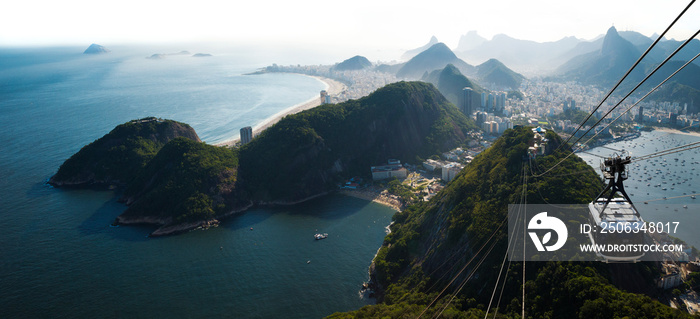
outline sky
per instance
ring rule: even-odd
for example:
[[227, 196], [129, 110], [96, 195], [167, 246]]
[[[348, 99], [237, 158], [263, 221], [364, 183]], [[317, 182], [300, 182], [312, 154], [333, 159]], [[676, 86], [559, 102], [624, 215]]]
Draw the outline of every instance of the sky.
[[[661, 33], [690, 1], [686, 0], [604, 0], [568, 1], [560, 0], [502, 1], [434, 0], [430, 1], [396, 0], [378, 0], [324, 1], [310, 0], [283, 1], [253, 0], [215, 1], [211, 0], [167, 1], [132, 0], [109, 1], [81, 0], [22, 0], [18, 1], [4, 1], [0, 6], [0, 46], [39, 46], [103, 44], [107, 46], [117, 44], [192, 42], [219, 42], [249, 44], [284, 45], [304, 45], [372, 48], [390, 50], [408, 50], [425, 44], [433, 35], [453, 49], [457, 46], [460, 36], [471, 30], [488, 39], [497, 34], [506, 34], [515, 38], [540, 42], [555, 41], [567, 36], [590, 39], [602, 34], [613, 25], [620, 31], [632, 30], [650, 36], [654, 33]], [[700, 28], [700, 4], [694, 4], [667, 37], [684, 39]]]

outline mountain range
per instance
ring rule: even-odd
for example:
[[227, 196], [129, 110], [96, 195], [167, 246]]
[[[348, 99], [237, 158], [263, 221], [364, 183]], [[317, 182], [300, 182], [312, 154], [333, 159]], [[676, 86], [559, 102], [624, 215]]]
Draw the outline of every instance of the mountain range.
[[411, 79], [419, 79], [427, 72], [431, 72], [434, 70], [443, 68], [448, 64], [452, 64], [464, 74], [470, 75], [475, 73], [476, 70], [474, 66], [467, 63], [460, 59], [443, 43], [436, 43], [412, 58], [401, 67], [396, 74], [397, 77]]
[[[549, 75], [559, 67], [576, 56], [596, 51], [602, 48], [604, 40], [604, 35], [588, 41], [572, 37], [567, 37], [551, 42], [539, 42], [516, 39], [503, 34], [499, 34], [488, 40], [478, 35], [476, 31], [470, 31], [460, 38], [458, 46], [454, 50], [457, 56], [472, 64], [478, 64], [492, 58], [497, 59], [512, 68], [528, 76], [537, 75]], [[655, 34], [651, 38], [634, 31], [620, 31], [619, 35], [631, 43], [641, 52], [645, 51], [648, 46], [659, 36]], [[650, 58], [661, 61], [683, 42], [670, 39], [663, 39], [650, 54]], [[678, 54], [677, 59], [686, 61], [700, 51], [700, 40], [694, 39], [687, 48]], [[694, 62], [700, 66], [700, 61]]]

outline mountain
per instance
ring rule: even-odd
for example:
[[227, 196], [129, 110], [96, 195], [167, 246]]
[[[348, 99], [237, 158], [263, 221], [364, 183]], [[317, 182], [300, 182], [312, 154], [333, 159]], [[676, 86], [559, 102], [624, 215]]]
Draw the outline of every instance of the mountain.
[[110, 50], [109, 50], [103, 46], [96, 44], [92, 43], [83, 53], [84, 54], [102, 54], [110, 52]]
[[438, 39], [434, 36], [432, 36], [428, 43], [418, 48], [412, 49], [405, 52], [401, 57], [402, 60], [409, 60], [417, 55], [422, 52], [436, 44], [439, 43]]
[[[604, 39], [600, 50], [577, 56], [558, 68], [557, 72], [565, 79], [578, 81], [587, 84], [593, 84], [607, 86], [614, 84], [632, 65], [642, 53], [630, 42], [620, 36], [615, 28], [611, 27], [608, 31]], [[643, 78], [643, 72], [642, 68], [637, 68], [630, 74], [629, 80], [632, 81]]]
[[[441, 191], [429, 201], [412, 206], [394, 216], [391, 231], [374, 259], [372, 276], [378, 293], [378, 303], [352, 312], [332, 314], [329, 318], [415, 318], [422, 314], [427, 318], [444, 316], [451, 318], [483, 318], [508, 246], [509, 234], [501, 223], [506, 218], [509, 204], [519, 203], [523, 193], [527, 203], [586, 203], [596, 197], [602, 186], [595, 171], [578, 157], [568, 157], [568, 150], [537, 158], [537, 164], [523, 163], [523, 157], [534, 136], [530, 128], [521, 127], [508, 130], [489, 148], [478, 155]], [[655, 286], [648, 278], [656, 272], [651, 264], [610, 265], [598, 262], [528, 262], [523, 283], [523, 263], [515, 261], [508, 264], [510, 276], [498, 285], [503, 285], [499, 318], [521, 318], [522, 286], [526, 287], [525, 313], [531, 318], [687, 318], [691, 316], [664, 305], [646, 296], [623, 291], [611, 284], [615, 271], [625, 274], [627, 280], [638, 280], [639, 284], [653, 290]], [[530, 179], [524, 186], [522, 172], [529, 172], [528, 165], [548, 167], [561, 160], [564, 167], [556, 172], [581, 172], [577, 174], [552, 174]], [[546, 136], [555, 147], [563, 141], [555, 134], [549, 131]]]
[[488, 40], [478, 35], [476, 30], [472, 30], [466, 34], [461, 36], [459, 40], [458, 45], [455, 51], [468, 51], [476, 48], [480, 46], [484, 43], [488, 41]]
[[468, 64], [460, 59], [443, 43], [437, 43], [414, 57], [404, 64], [396, 74], [399, 78], [415, 79], [419, 79], [427, 72], [431, 72], [437, 69], [443, 69], [447, 64], [452, 64], [460, 70], [464, 74], [468, 75], [473, 74], [475, 70], [474, 66]]
[[365, 57], [359, 55], [348, 59], [334, 66], [334, 69], [339, 71], [354, 70], [359, 70], [371, 67], [372, 63]]
[[120, 201], [130, 206], [116, 219], [115, 224], [125, 225], [136, 224], [151, 224], [159, 226], [150, 236], [168, 235], [187, 231], [199, 227], [207, 227], [218, 224], [220, 218], [250, 207], [251, 203], [240, 191], [237, 181], [238, 165], [238, 155], [236, 150], [211, 145], [181, 137], [168, 142], [139, 172], [135, 179], [128, 184]]
[[481, 63], [493, 58], [497, 59], [521, 72], [526, 72], [530, 74], [535, 74], [555, 69], [560, 64], [566, 61], [557, 58], [572, 49], [581, 41], [573, 37], [566, 37], [554, 42], [546, 42], [542, 43], [526, 40], [516, 39], [503, 34], [495, 35], [491, 41], [481, 41], [475, 33], [471, 32], [461, 38], [466, 40], [460, 43], [456, 50], [458, 55], [471, 63]]
[[468, 138], [468, 131], [476, 128], [473, 122], [447, 101], [432, 84], [420, 82], [398, 82], [386, 86], [363, 98], [333, 105], [324, 105], [286, 117], [241, 148], [239, 178], [240, 182], [255, 202], [293, 203], [317, 196], [336, 189], [339, 182], [346, 178], [361, 176], [369, 178], [370, 166], [386, 163], [387, 159], [398, 159], [404, 162], [415, 162], [463, 144]]
[[474, 105], [479, 105], [480, 101], [480, 94], [485, 91], [477, 84], [466, 77], [452, 64], [448, 64], [443, 70], [435, 70], [424, 76], [421, 80], [422, 81], [431, 83], [437, 87], [438, 89], [450, 102], [459, 107], [461, 105], [462, 91], [465, 87], [469, 87], [473, 89], [476, 94], [473, 95], [474, 101]]
[[125, 188], [121, 200], [129, 206], [116, 220], [117, 224], [147, 224], [159, 226], [151, 236], [172, 234], [218, 224], [220, 218], [245, 210], [254, 205], [287, 205], [300, 202], [334, 191], [343, 179], [358, 176], [371, 178], [370, 167], [394, 158], [406, 162], [417, 162], [465, 144], [469, 139], [469, 131], [477, 129], [474, 123], [447, 101], [432, 84], [420, 82], [401, 82], [388, 85], [363, 98], [333, 105], [325, 105], [285, 117], [238, 150], [201, 143], [192, 128], [183, 123], [152, 118], [133, 121], [120, 125], [103, 137], [85, 147], [65, 162], [49, 183], [58, 186], [114, 184]]
[[138, 120], [134, 120], [118, 126], [101, 138], [87, 145], [63, 163], [56, 174], [51, 177], [48, 183], [55, 186], [66, 186], [77, 187], [125, 185], [136, 177], [140, 169], [169, 141], [179, 137], [183, 137], [199, 142], [200, 140], [195, 131], [189, 125], [171, 120], [164, 120], [153, 118], [145, 118]]
[[513, 90], [517, 90], [520, 86], [521, 82], [526, 78], [524, 76], [511, 70], [498, 60], [494, 59], [491, 59], [476, 67], [478, 77], [482, 83], [488, 83], [497, 88], [507, 88]]

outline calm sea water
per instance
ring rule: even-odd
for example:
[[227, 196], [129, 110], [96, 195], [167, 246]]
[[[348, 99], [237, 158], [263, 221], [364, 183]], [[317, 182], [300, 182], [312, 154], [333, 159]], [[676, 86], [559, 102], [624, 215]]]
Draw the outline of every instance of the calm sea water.
[[[697, 200], [690, 197], [673, 198], [673, 197], [696, 194], [700, 189], [700, 153], [698, 149], [691, 150], [632, 163], [629, 167], [629, 177], [624, 183], [625, 189], [645, 221], [680, 223], [676, 234], [670, 234], [682, 239], [695, 247], [700, 248], [700, 235], [696, 229], [700, 222], [700, 204], [700, 195]], [[603, 156], [610, 156], [616, 152], [608, 148], [620, 151], [624, 150], [629, 152], [633, 158], [700, 141], [699, 137], [693, 135], [669, 133], [660, 131], [645, 132], [637, 139], [609, 144], [604, 147], [593, 148], [587, 152]], [[577, 154], [599, 173], [601, 158], [587, 154], [582, 153]], [[689, 208], [682, 208], [683, 204]]]
[[[110, 223], [126, 208], [115, 201], [118, 194], [108, 191], [54, 189], [44, 184], [66, 158], [121, 123], [148, 115], [191, 123], [202, 139], [213, 144], [235, 136], [241, 126], [253, 125], [288, 107], [315, 97], [325, 85], [313, 78], [288, 74], [241, 76], [270, 61], [243, 64], [232, 55], [201, 58], [170, 56], [163, 60], [148, 60], [143, 57], [114, 52], [104, 56], [83, 56], [80, 49], [0, 49], [0, 195], [0, 318], [158, 317], [315, 318], [360, 307], [370, 302], [357, 294], [372, 258], [381, 244], [393, 211], [377, 204], [342, 196], [329, 196], [290, 208], [255, 209], [228, 219], [218, 228], [151, 240], [145, 236], [154, 229], [147, 227], [109, 227]], [[318, 242], [312, 238], [315, 232], [329, 232], [329, 238]]]

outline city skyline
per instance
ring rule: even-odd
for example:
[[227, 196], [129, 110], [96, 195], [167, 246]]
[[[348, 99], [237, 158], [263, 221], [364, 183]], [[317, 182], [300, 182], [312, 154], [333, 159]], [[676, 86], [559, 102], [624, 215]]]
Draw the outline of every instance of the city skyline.
[[[501, 33], [515, 38], [540, 42], [556, 41], [569, 36], [590, 40], [602, 34], [613, 25], [620, 31], [630, 30], [639, 32], [647, 36], [660, 32], [688, 5], [687, 1], [674, 0], [661, 4], [651, 1], [588, 1], [585, 6], [550, 0], [533, 2], [509, 1], [474, 3], [447, 1], [437, 1], [428, 6], [396, 1], [371, 2], [364, 0], [356, 1], [351, 4], [314, 1], [289, 2], [261, 1], [239, 4], [205, 0], [195, 3], [176, 3], [160, 1], [122, 1], [118, 5], [75, 0], [56, 2], [36, 0], [7, 3], [0, 14], [0, 46], [82, 45], [91, 43], [120, 44], [199, 42], [221, 42], [245, 44], [269, 44], [306, 46], [324, 44], [337, 47], [372, 47], [382, 50], [407, 50], [423, 45], [433, 35], [452, 48], [457, 46], [460, 36], [474, 29], [487, 40]], [[684, 39], [696, 31], [695, 21], [700, 21], [700, 8], [694, 5], [668, 34], [668, 38]]]

